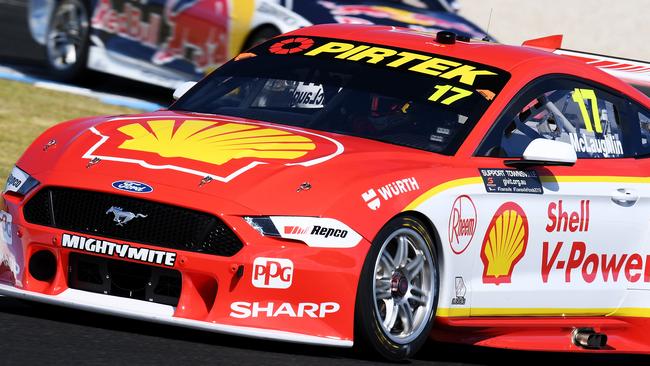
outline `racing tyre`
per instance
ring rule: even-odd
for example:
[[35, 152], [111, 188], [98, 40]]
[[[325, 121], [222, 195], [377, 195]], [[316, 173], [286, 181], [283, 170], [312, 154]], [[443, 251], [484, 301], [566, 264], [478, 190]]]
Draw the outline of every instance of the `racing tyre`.
[[280, 31], [274, 27], [268, 26], [257, 30], [249, 36], [244, 46], [242, 51], [245, 51], [261, 43], [279, 35], [280, 35]]
[[409, 216], [402, 216], [392, 220], [384, 226], [373, 242], [362, 269], [355, 307], [355, 344], [365, 351], [372, 351], [389, 360], [398, 361], [411, 357], [427, 340], [432, 327], [438, 300], [439, 279], [437, 260], [432, 237], [420, 221]]
[[64, 81], [70, 81], [79, 78], [85, 70], [87, 60], [89, 43], [89, 11], [86, 2], [82, 0], [61, 0], [55, 8], [48, 29], [45, 48], [47, 65], [51, 76], [56, 79]]

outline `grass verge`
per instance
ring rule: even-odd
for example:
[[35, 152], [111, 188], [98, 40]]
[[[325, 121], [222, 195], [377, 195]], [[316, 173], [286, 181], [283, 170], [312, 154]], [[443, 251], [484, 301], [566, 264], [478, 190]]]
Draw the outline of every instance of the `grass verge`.
[[12, 166], [34, 139], [47, 128], [57, 123], [84, 116], [119, 114], [139, 112], [131, 109], [104, 104], [92, 98], [40, 88], [27, 84], [12, 81], [0, 80], [0, 190], [4, 188], [4, 184]]

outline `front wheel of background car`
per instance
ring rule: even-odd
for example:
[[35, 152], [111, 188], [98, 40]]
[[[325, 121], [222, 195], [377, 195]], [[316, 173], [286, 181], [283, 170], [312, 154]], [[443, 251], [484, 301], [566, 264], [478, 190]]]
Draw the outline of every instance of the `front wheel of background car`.
[[51, 76], [56, 79], [64, 81], [70, 81], [79, 78], [85, 70], [87, 60], [89, 43], [89, 8], [83, 0], [61, 0], [55, 8], [48, 29], [45, 48], [47, 65]]
[[355, 311], [355, 344], [365, 351], [374, 351], [384, 358], [394, 361], [402, 360], [411, 357], [428, 339], [437, 307], [439, 282], [437, 258], [432, 237], [420, 221], [412, 217], [404, 216], [393, 219], [384, 226], [373, 242], [362, 269], [357, 295]]

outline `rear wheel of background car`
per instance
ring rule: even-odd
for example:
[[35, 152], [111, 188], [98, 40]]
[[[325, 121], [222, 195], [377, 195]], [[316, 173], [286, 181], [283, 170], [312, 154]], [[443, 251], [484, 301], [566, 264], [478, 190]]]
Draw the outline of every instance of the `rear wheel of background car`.
[[276, 28], [272, 26], [268, 26], [259, 29], [255, 31], [250, 35], [245, 44], [242, 51], [245, 51], [263, 42], [276, 36], [280, 35], [280, 31]]
[[53, 13], [48, 30], [45, 49], [47, 65], [52, 77], [59, 80], [68, 81], [79, 78], [85, 70], [88, 53], [89, 41], [89, 10], [87, 4], [82, 0], [62, 0], [57, 5]]
[[355, 344], [365, 351], [375, 352], [387, 359], [395, 361], [411, 357], [427, 340], [432, 327], [437, 305], [439, 284], [437, 258], [432, 237], [420, 221], [407, 215], [393, 219], [387, 223], [374, 240], [363, 267], [357, 295], [355, 313]]

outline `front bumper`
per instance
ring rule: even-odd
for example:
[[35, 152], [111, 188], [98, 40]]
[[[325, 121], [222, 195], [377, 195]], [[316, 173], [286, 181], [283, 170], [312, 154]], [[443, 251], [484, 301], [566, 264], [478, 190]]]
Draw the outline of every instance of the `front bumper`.
[[225, 325], [175, 317], [175, 307], [136, 300], [87, 292], [73, 289], [67, 289], [57, 295], [47, 295], [19, 289], [9, 285], [0, 284], [0, 294], [11, 297], [68, 307], [80, 310], [164, 324], [173, 325], [202, 330], [238, 336], [242, 336], [307, 344], [343, 347], [351, 347], [354, 343], [350, 340], [346, 340], [308, 335], [297, 333], [249, 327]]
[[[220, 216], [242, 239], [245, 247], [232, 257], [227, 257], [172, 249], [176, 259], [172, 265], [128, 257], [119, 257], [116, 250], [113, 255], [65, 246], [64, 234], [77, 235], [116, 242], [129, 248], [146, 249], [151, 253], [164, 248], [85, 234], [80, 234], [28, 223], [23, 216], [23, 206], [35, 193], [26, 198], [5, 194], [0, 201], [0, 209], [12, 215], [12, 244], [3, 246], [17, 262], [14, 267], [0, 266], [0, 293], [8, 296], [95, 312], [234, 335], [309, 344], [345, 347], [352, 347], [355, 299], [359, 273], [369, 246], [365, 240], [352, 248], [316, 248], [300, 243], [262, 236], [238, 216]], [[181, 274], [182, 288], [177, 307], [126, 297], [119, 297], [81, 290], [70, 284], [71, 253], [176, 270]], [[284, 260], [293, 264], [293, 281], [285, 288], [255, 280], [255, 267], [267, 262], [272, 273]], [[56, 263], [55, 275], [47, 279], [37, 279], [30, 271], [33, 255], [44, 251], [50, 252]]]

